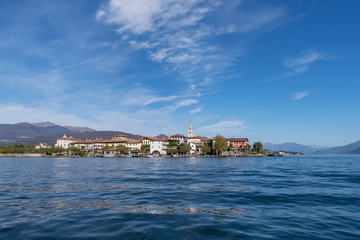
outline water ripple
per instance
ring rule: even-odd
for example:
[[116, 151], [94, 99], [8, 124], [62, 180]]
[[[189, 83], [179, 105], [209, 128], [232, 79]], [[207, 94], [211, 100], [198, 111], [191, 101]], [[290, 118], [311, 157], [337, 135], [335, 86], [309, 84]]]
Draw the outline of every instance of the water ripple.
[[22, 159], [0, 158], [0, 239], [208, 239], [360, 239], [360, 223], [359, 219], [360, 205], [360, 160], [358, 156], [299, 156], [280, 158], [192, 158], [188, 159], [176, 158], [145, 159], [141, 158], [123, 159]]

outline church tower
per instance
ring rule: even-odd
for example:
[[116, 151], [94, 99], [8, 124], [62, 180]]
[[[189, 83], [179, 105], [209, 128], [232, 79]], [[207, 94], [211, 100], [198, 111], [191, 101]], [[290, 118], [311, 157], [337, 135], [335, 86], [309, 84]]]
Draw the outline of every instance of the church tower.
[[190, 121], [190, 125], [188, 131], [188, 138], [191, 137], [193, 137], [193, 133], [192, 124]]

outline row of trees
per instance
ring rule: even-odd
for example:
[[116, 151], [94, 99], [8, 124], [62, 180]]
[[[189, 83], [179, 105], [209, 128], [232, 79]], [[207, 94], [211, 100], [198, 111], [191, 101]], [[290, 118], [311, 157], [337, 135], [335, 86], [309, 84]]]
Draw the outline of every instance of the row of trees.
[[74, 153], [81, 155], [84, 155], [84, 152], [78, 149], [73, 147], [69, 149], [59, 148], [42, 148], [36, 149], [35, 146], [24, 146], [24, 145], [20, 143], [21, 144], [14, 144], [11, 146], [0, 146], [0, 154], [13, 154], [11, 153], [19, 154], [30, 153], [49, 154], [60, 154], [66, 152], [69, 150]]
[[[225, 151], [229, 151], [234, 150], [233, 146], [230, 144], [229, 146], [226, 139], [220, 135], [217, 135], [214, 139], [214, 140], [211, 139], [204, 143], [201, 149], [201, 150], [204, 155], [212, 154], [213, 155], [217, 155]], [[166, 151], [168, 155], [177, 154], [181, 154], [183, 155], [189, 153], [191, 149], [190, 145], [189, 145], [185, 143], [178, 144], [180, 143], [176, 140], [170, 140], [169, 143], [168, 147]], [[263, 150], [263, 146], [261, 142], [255, 142], [252, 147], [248, 145], [241, 149], [239, 149], [245, 153], [252, 154], [264, 154]]]

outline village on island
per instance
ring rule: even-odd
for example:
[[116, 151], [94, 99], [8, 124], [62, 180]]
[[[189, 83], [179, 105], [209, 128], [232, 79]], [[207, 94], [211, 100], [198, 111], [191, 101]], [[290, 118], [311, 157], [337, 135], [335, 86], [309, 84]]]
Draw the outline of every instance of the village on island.
[[193, 156], [200, 157], [208, 157], [212, 156], [221, 157], [231, 156], [233, 157], [262, 156], [273, 156], [296, 155], [303, 154], [298, 152], [276, 151], [271, 151], [263, 148], [263, 144], [258, 141], [250, 145], [248, 138], [226, 138], [218, 134], [212, 138], [208, 138], [200, 136], [194, 136], [194, 131], [191, 122], [186, 137], [181, 134], [176, 134], [168, 136], [162, 135], [155, 137], [143, 137], [136, 139], [125, 134], [118, 134], [109, 139], [95, 138], [97, 139], [78, 139], [74, 137], [64, 135], [56, 140], [56, 143], [52, 146], [47, 143], [42, 143], [35, 145], [25, 146], [21, 143], [17, 143], [10, 146], [0, 146], [0, 157], [189, 157]]
[[[88, 157], [117, 157], [121, 156], [144, 157], [181, 156], [204, 156], [208, 155], [235, 156], [245, 155], [250, 153], [251, 147], [248, 142], [248, 138], [225, 138], [219, 135], [211, 139], [200, 136], [194, 136], [194, 131], [190, 122], [187, 136], [176, 134], [165, 137], [144, 137], [139, 140], [133, 139], [124, 134], [117, 135], [110, 139], [79, 140], [73, 137], [64, 136], [58, 139], [55, 145], [56, 148], [69, 149], [70, 154], [74, 155], [79, 154], [79, 150], [83, 152]], [[259, 154], [261, 154], [262, 149], [259, 149]], [[39, 144], [37, 147], [41, 147]]]

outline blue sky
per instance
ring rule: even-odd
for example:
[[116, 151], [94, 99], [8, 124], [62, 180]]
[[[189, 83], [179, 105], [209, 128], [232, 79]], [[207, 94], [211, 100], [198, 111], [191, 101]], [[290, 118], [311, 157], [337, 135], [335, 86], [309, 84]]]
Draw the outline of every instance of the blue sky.
[[0, 123], [6, 123], [51, 121], [61, 125], [87, 126], [100, 130], [116, 130], [145, 135], [185, 133], [191, 119], [196, 134], [211, 137], [218, 133], [228, 137], [248, 137], [251, 142], [256, 141], [279, 143], [294, 142], [305, 144], [332, 146], [346, 144], [360, 139], [360, 112], [358, 108], [360, 101], [360, 60], [359, 1], [267, 1], [247, 0], [231, 1], [209, 0], [108, 0], [48, 1], [44, 0], [22, 1], [0, 1]]

